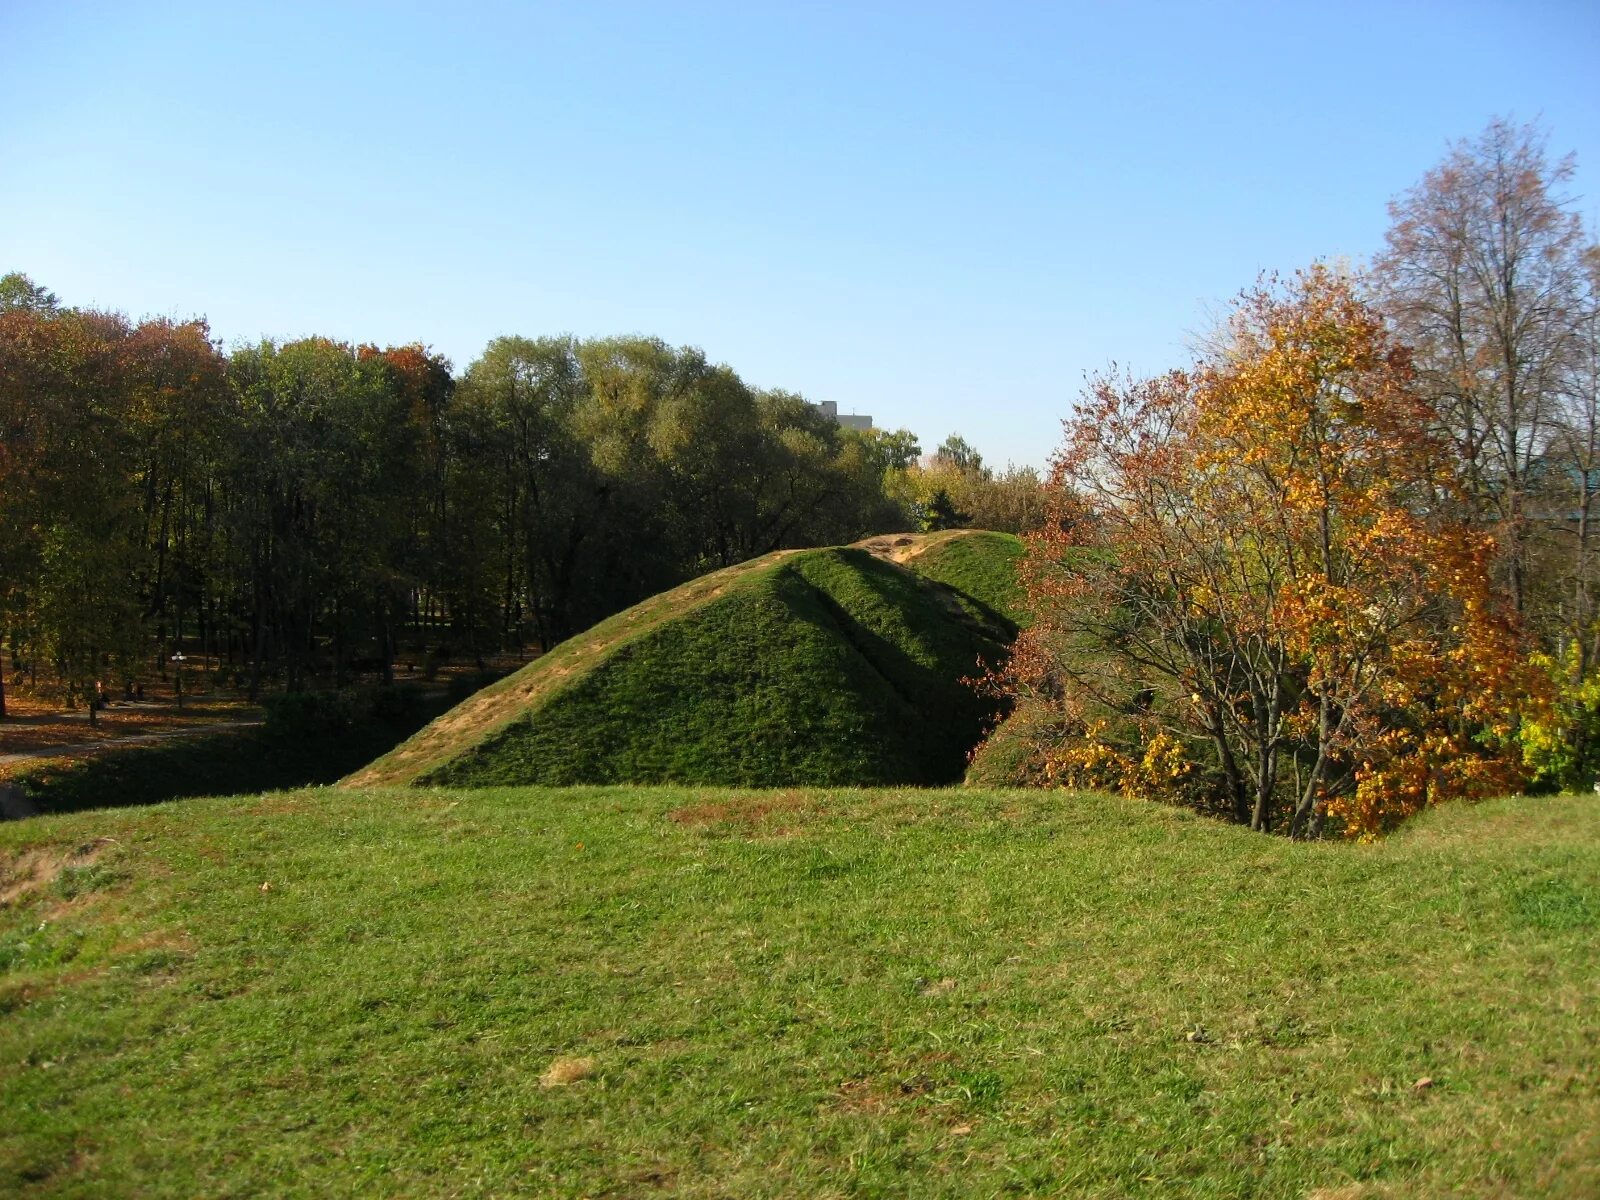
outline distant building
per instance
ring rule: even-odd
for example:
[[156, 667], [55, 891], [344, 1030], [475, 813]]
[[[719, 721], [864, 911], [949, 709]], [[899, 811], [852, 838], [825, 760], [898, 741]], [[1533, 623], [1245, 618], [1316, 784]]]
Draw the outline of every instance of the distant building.
[[838, 414], [836, 401], [823, 401], [814, 406], [821, 410], [822, 414], [828, 417], [841, 427], [863, 431], [870, 430], [873, 426], [871, 417], [867, 415], [843, 414]]

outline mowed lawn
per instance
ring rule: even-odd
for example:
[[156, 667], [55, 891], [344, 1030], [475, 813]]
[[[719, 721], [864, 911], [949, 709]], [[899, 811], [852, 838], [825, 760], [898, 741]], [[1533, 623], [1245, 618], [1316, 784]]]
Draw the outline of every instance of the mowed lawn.
[[760, 792], [617, 788], [463, 792], [318, 790], [36, 819], [0, 827], [0, 1193], [31, 1195], [1078, 1196], [1583, 1196], [1600, 1194], [1600, 806], [1593, 797], [1511, 800], [1434, 812], [1382, 845], [1294, 845], [1134, 801], [1057, 793], [944, 790]]

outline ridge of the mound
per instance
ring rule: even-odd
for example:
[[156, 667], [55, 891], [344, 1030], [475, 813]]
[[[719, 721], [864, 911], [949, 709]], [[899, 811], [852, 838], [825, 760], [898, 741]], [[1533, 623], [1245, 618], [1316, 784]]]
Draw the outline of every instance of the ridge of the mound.
[[617, 647], [710, 601], [800, 551], [782, 550], [708, 574], [647, 599], [562, 642], [524, 668], [475, 693], [390, 752], [341, 781], [341, 786], [362, 787], [409, 784], [453, 751], [461, 749], [461, 740], [468, 731], [492, 731], [515, 719], [532, 704], [564, 685], [569, 677], [584, 670]]
[[925, 535], [910, 546], [898, 548], [896, 560], [921, 575], [955, 590], [985, 619], [1009, 625], [1014, 632], [1028, 622], [1024, 591], [1017, 572], [1024, 551], [1023, 541], [1015, 534], [981, 530], [950, 530]]

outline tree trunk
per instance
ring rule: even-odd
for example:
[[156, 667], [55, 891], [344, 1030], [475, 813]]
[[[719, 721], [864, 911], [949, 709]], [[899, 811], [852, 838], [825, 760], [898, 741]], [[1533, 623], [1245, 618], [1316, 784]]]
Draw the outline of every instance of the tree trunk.
[[[1291, 821], [1289, 835], [1291, 839], [1297, 839], [1316, 810], [1316, 803], [1323, 773], [1326, 769], [1330, 748], [1335, 730], [1332, 714], [1332, 702], [1324, 695], [1319, 702], [1319, 724], [1318, 755]], [[1317, 824], [1320, 830], [1320, 820]]]
[[332, 646], [334, 659], [334, 689], [341, 689], [345, 682], [345, 662], [346, 654], [344, 642], [344, 627], [342, 599], [336, 597], [334, 602]]
[[386, 686], [393, 685], [394, 681], [395, 640], [392, 622], [392, 612], [384, 597], [380, 594], [378, 598], [378, 609], [380, 624], [383, 681]]
[[263, 644], [265, 629], [263, 614], [263, 607], [258, 591], [255, 606], [253, 626], [251, 675], [247, 695], [252, 704], [258, 700], [261, 686], [263, 662]]
[[1228, 744], [1220, 711], [1214, 706], [1208, 705], [1206, 710], [1210, 732], [1226, 777], [1233, 802], [1235, 822], [1242, 825], [1250, 822], [1250, 806], [1246, 786], [1231, 748]]
[[1271, 831], [1271, 790], [1264, 775], [1258, 782], [1254, 807], [1251, 815], [1250, 828], [1255, 831], [1266, 833]]
[[1257, 720], [1257, 734], [1260, 740], [1255, 803], [1251, 819], [1251, 830], [1270, 833], [1272, 817], [1271, 805], [1276, 791], [1276, 777], [1279, 755], [1278, 726], [1281, 714], [1282, 680], [1276, 674], [1272, 680], [1270, 701], [1257, 691], [1255, 702], [1260, 715]]

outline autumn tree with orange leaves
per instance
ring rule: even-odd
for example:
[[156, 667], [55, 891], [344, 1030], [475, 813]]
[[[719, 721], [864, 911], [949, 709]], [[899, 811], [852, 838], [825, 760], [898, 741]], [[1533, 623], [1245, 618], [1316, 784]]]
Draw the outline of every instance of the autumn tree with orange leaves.
[[1350, 834], [1372, 835], [1413, 811], [1447, 798], [1513, 790], [1524, 781], [1515, 736], [1516, 712], [1532, 687], [1513, 626], [1487, 579], [1492, 540], [1447, 518], [1459, 480], [1416, 386], [1410, 358], [1344, 276], [1320, 266], [1242, 296], [1220, 345], [1190, 369], [1143, 381], [1100, 379], [1067, 427], [1049, 486], [1053, 519], [1029, 539], [1024, 574], [1036, 623], [1020, 640], [1005, 681], [1024, 705], [1052, 710], [1057, 738], [1039, 748], [1049, 778], [1072, 786], [1101, 786], [1213, 808], [1254, 829], [1314, 837], [1330, 819]]

